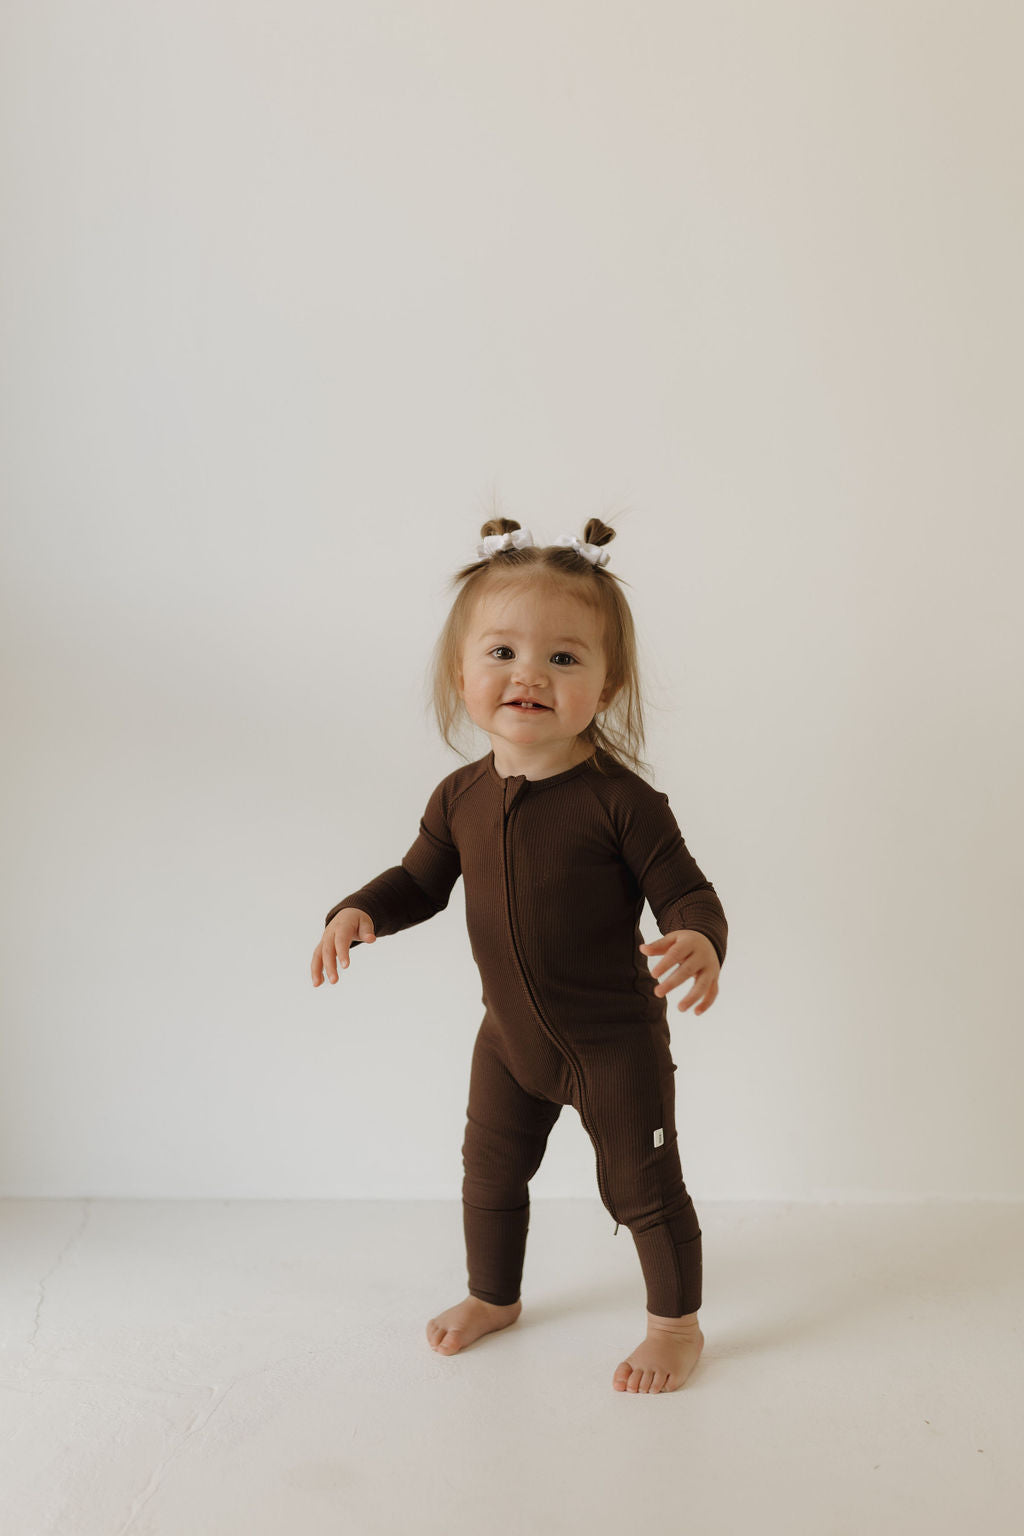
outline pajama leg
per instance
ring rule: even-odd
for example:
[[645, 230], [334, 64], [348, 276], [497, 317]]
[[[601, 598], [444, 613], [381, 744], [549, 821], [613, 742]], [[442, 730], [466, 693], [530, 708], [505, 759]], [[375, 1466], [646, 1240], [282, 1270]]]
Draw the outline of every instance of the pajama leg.
[[586, 1063], [583, 1108], [576, 1104], [596, 1149], [601, 1198], [614, 1219], [632, 1232], [647, 1289], [647, 1310], [657, 1316], [678, 1317], [698, 1311], [702, 1296], [702, 1243], [698, 1218], [682, 1178], [675, 1120], [675, 1071], [667, 1041], [660, 1035], [637, 1032], [626, 1046], [611, 1042], [589, 1053]]
[[528, 1093], [512, 1075], [494, 1038], [481, 1028], [474, 1045], [463, 1155], [463, 1206], [469, 1293], [496, 1305], [508, 1305], [519, 1299], [529, 1219], [528, 1182], [542, 1162], [547, 1140], [563, 1106]]

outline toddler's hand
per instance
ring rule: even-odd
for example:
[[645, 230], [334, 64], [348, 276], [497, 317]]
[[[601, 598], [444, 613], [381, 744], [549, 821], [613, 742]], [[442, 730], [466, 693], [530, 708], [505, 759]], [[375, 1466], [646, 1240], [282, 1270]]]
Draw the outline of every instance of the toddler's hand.
[[681, 1012], [700, 999], [703, 1005], [695, 1008], [695, 1014], [702, 1014], [711, 1006], [718, 994], [718, 979], [721, 967], [716, 950], [707, 936], [694, 930], [675, 930], [655, 940], [640, 945], [641, 952], [665, 955], [664, 961], [650, 972], [652, 976], [660, 976], [677, 966], [670, 978], [659, 983], [655, 990], [656, 995], [663, 995], [686, 979], [694, 977], [694, 986], [678, 1006]]
[[349, 946], [355, 938], [364, 943], [373, 943], [376, 937], [371, 917], [361, 909], [343, 908], [326, 928], [322, 939], [313, 952], [311, 967], [312, 980], [315, 988], [323, 982], [325, 969], [329, 980], [333, 983], [337, 981], [338, 961], [343, 969], [349, 965]]

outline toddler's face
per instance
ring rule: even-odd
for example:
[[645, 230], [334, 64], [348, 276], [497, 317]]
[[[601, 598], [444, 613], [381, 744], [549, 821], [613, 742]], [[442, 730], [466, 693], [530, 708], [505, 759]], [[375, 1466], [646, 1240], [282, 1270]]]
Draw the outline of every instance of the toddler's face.
[[[570, 744], [592, 721], [596, 713], [610, 701], [598, 616], [586, 605], [543, 588], [525, 587], [484, 596], [477, 602], [464, 643], [458, 687], [471, 719], [484, 731], [520, 748], [557, 748], [563, 743]], [[510, 700], [532, 699], [545, 708], [523, 708]]]

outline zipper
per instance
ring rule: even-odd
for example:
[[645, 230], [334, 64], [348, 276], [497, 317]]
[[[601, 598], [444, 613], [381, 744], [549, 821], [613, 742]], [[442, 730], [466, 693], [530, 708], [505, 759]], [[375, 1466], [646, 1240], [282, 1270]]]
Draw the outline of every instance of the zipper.
[[[518, 798], [509, 809], [503, 808], [503, 860], [506, 897], [506, 907], [513, 946], [522, 978], [528, 992], [537, 1017], [548, 1036], [562, 1052], [570, 1064], [575, 1075], [580, 1099], [581, 1111], [585, 1104], [584, 1088], [581, 1069], [577, 1058], [570, 1048], [547, 1022], [531, 983], [517, 943], [512, 911], [512, 893], [509, 878], [509, 828], [512, 816], [518, 805]], [[581, 1112], [581, 1120], [591, 1137], [595, 1149], [598, 1187], [607, 1206], [608, 1194], [599, 1139], [591, 1130]], [[617, 1234], [620, 1223], [616, 1222], [613, 1236]]]

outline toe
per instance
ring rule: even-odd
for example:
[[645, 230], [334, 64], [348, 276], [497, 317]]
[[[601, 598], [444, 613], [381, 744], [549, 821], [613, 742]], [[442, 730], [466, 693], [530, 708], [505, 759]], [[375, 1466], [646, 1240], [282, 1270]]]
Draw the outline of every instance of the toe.
[[461, 1334], [460, 1330], [448, 1329], [437, 1347], [444, 1353], [449, 1354], [457, 1352], [461, 1346]]
[[632, 1372], [632, 1368], [628, 1361], [623, 1361], [617, 1366], [613, 1379], [613, 1386], [615, 1390], [622, 1391], [627, 1390], [627, 1382]]

